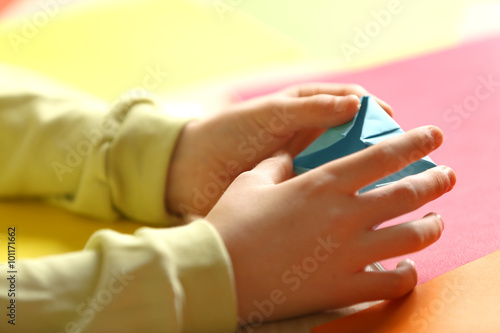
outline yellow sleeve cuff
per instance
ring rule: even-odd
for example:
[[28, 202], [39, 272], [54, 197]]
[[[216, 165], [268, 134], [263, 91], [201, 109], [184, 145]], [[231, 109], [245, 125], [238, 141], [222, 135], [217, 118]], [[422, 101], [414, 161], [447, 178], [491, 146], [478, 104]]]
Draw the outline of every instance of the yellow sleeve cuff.
[[[138, 330], [144, 331], [164, 329], [169, 332], [234, 332], [237, 327], [237, 307], [232, 266], [230, 257], [220, 236], [213, 226], [204, 220], [199, 220], [184, 226], [171, 228], [157, 229], [145, 227], [140, 229], [132, 236], [119, 234], [110, 230], [98, 231], [89, 241], [85, 249], [95, 250], [100, 254], [101, 260], [99, 281], [108, 281], [101, 275], [116, 271], [135, 278], [129, 290], [125, 291], [117, 305], [117, 312], [135, 309], [140, 305], [136, 318], [123, 318], [122, 321], [129, 321], [129, 330], [136, 325]], [[102, 316], [103, 326], [109, 317]], [[94, 324], [99, 327], [100, 316]], [[112, 314], [116, 310], [109, 306], [109, 310]], [[105, 287], [96, 285], [96, 291]]]
[[109, 148], [107, 173], [108, 171], [112, 202], [118, 212], [127, 218], [155, 225], [171, 225], [175, 224], [169, 217], [165, 209], [164, 199], [169, 163], [180, 133], [188, 119], [168, 118], [149, 100], [140, 100], [118, 104], [112, 112], [113, 115], [121, 124]]

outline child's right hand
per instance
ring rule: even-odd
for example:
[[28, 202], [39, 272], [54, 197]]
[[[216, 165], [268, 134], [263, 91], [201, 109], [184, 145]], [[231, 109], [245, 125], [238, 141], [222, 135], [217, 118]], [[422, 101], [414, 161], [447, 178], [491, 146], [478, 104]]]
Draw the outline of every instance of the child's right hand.
[[219, 231], [232, 259], [237, 293], [239, 316], [245, 321], [273, 320], [352, 304], [364, 301], [399, 297], [412, 290], [417, 281], [416, 269], [410, 261], [402, 261], [395, 270], [384, 272], [364, 272], [365, 266], [373, 262], [421, 250], [433, 243], [440, 237], [443, 227], [441, 218], [436, 214], [429, 214], [421, 219], [386, 228], [372, 229], [375, 225], [411, 211], [437, 198], [453, 188], [456, 178], [453, 170], [442, 166], [362, 194], [356, 194], [359, 189], [398, 170], [430, 153], [442, 143], [443, 135], [437, 127], [428, 126], [413, 130], [346, 157], [333, 161], [297, 177], [293, 177], [291, 156], [283, 153], [263, 161], [251, 171], [241, 174], [231, 185], [206, 218]]

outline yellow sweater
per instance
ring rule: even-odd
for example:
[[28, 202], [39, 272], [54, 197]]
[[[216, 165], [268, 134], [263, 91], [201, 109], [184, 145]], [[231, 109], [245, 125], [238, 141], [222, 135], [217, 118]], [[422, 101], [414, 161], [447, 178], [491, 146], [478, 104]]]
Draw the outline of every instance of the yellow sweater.
[[[228, 332], [236, 328], [236, 300], [230, 258], [219, 235], [208, 222], [200, 220], [184, 226], [160, 229], [143, 227], [133, 235], [125, 235], [109, 230], [98, 231], [91, 237], [83, 251], [38, 259], [22, 260], [16, 265], [15, 298], [7, 292], [11, 286], [7, 265], [0, 266], [0, 332], [15, 331], [5, 314], [14, 298], [18, 315], [15, 327], [16, 332]], [[172, 227], [173, 221], [164, 210], [164, 191], [169, 160], [179, 133], [186, 121], [166, 116], [152, 99], [131, 94], [125, 96], [111, 108], [104, 103], [18, 69], [0, 66], [0, 198], [36, 197], [79, 214], [106, 220], [125, 218], [156, 226]]]

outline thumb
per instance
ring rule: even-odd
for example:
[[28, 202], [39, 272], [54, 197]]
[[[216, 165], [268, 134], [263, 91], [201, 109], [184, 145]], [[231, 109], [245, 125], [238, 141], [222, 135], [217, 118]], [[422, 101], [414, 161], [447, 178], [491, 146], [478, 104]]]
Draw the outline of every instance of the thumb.
[[323, 128], [334, 127], [345, 123], [351, 120], [355, 116], [359, 109], [360, 105], [360, 101], [359, 97], [355, 95], [339, 96], [321, 94], [312, 96], [289, 99], [286, 103], [286, 109], [290, 114], [295, 116], [292, 120], [292, 125], [297, 130], [305, 128]]
[[271, 157], [262, 161], [252, 170], [247, 173], [250, 178], [249, 180], [254, 184], [267, 185], [278, 184], [290, 178], [293, 172], [293, 164], [291, 155], [285, 151], [278, 151]]

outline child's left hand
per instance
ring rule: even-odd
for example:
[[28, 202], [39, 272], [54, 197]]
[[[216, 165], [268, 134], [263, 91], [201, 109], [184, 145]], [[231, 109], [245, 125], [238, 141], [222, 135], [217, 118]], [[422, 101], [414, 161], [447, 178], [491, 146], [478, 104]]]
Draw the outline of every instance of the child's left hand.
[[[260, 162], [280, 150], [287, 150], [293, 157], [304, 149], [326, 129], [343, 124], [352, 119], [359, 109], [360, 104], [359, 97], [370, 94], [363, 88], [357, 85], [320, 83], [294, 86], [274, 94], [232, 105], [228, 109], [209, 118], [190, 122], [182, 131], [170, 165], [165, 200], [166, 207], [171, 213], [206, 215], [231, 183], [240, 173], [251, 169]], [[377, 98], [380, 105], [392, 116], [392, 109], [388, 104]]]

